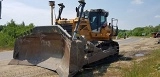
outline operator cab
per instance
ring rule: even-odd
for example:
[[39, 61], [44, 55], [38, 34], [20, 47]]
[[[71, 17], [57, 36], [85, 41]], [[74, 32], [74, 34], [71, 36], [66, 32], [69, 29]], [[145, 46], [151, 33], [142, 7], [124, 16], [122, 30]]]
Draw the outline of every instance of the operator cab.
[[101, 27], [105, 24], [107, 23], [107, 18], [109, 14], [110, 13], [102, 9], [92, 9], [88, 11], [87, 9], [84, 13], [84, 18], [89, 19], [92, 31], [93, 32], [100, 32]]

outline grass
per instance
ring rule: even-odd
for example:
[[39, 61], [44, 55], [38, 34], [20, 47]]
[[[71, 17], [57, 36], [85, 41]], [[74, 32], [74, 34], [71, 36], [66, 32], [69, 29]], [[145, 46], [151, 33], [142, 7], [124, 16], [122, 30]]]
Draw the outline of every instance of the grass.
[[153, 53], [152, 53], [149, 55], [148, 55], [146, 59], [140, 62], [136, 61], [133, 61], [133, 63], [130, 68], [124, 68], [123, 73], [124, 73], [124, 77], [160, 77], [160, 49], [158, 50], [153, 51]]

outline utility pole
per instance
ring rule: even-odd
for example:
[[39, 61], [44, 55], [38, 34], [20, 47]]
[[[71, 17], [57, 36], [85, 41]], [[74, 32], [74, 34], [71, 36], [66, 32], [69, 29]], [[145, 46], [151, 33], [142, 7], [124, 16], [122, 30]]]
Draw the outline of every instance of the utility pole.
[[0, 18], [1, 20], [1, 16], [2, 6], [2, 1], [4, 0], [0, 0]]
[[55, 1], [49, 1], [49, 6], [51, 6], [51, 25], [53, 25], [53, 10], [55, 7]]

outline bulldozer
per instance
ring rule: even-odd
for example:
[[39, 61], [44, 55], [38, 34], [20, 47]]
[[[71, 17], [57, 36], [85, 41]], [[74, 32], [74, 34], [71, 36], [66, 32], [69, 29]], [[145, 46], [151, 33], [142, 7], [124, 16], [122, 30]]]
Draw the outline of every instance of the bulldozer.
[[[107, 17], [109, 16], [109, 12], [108, 12], [103, 9], [92, 9], [84, 11], [84, 8], [86, 4], [84, 0], [79, 0], [79, 5], [76, 9], [77, 16], [73, 19], [71, 19], [61, 18], [62, 11], [66, 7], [62, 4], [64, 3], [59, 4], [59, 11], [58, 16], [55, 21], [55, 25], [47, 26], [38, 26], [33, 28], [30, 32], [26, 32], [25, 35], [21, 36], [20, 37], [16, 39], [14, 49], [13, 55], [13, 59], [8, 63], [11, 65], [30, 65], [37, 66], [52, 70], [58, 73], [60, 77], [71, 77], [73, 76], [86, 65], [93, 63], [110, 56], [117, 56], [119, 53], [119, 44], [112, 39], [116, 36], [117, 36], [118, 32], [118, 28], [117, 23], [118, 23], [118, 19], [112, 18], [110, 23], [107, 22]], [[113, 24], [116, 22], [116, 25]]]

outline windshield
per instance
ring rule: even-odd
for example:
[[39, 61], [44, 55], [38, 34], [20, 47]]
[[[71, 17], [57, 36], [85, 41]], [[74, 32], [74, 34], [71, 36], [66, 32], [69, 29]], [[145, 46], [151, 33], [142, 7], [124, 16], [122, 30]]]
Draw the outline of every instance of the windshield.
[[103, 27], [103, 25], [106, 21], [106, 16], [105, 18], [104, 13], [94, 12], [90, 12], [89, 14], [89, 18], [92, 30], [100, 28], [102, 25]]

